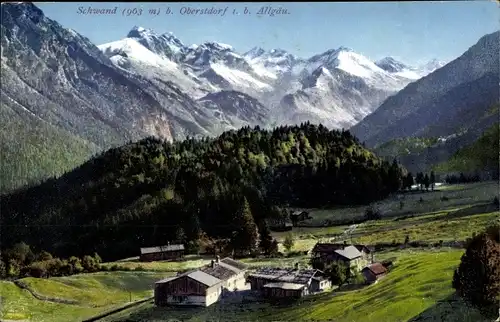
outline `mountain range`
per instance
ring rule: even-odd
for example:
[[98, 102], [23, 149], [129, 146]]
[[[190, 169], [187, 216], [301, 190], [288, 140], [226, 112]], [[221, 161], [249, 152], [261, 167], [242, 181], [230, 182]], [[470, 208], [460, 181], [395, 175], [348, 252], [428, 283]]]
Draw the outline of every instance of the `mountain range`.
[[[99, 151], [148, 136], [155, 136], [171, 141], [194, 137], [218, 135], [224, 131], [248, 125], [271, 126], [304, 122], [319, 123], [331, 128], [352, 128], [353, 133], [370, 146], [398, 136], [427, 134], [422, 127], [448, 120], [446, 114], [440, 114], [431, 122], [425, 121], [438, 103], [444, 112], [459, 93], [467, 97], [462, 102], [468, 106], [486, 104], [496, 96], [489, 88], [498, 73], [498, 61], [494, 62], [497, 47], [491, 41], [495, 34], [489, 35], [457, 60], [449, 63], [433, 60], [421, 66], [409, 66], [390, 56], [376, 62], [344, 46], [306, 58], [297, 57], [282, 49], [267, 50], [257, 47], [241, 54], [231, 46], [213, 41], [187, 46], [172, 33], [160, 34], [142, 27], [133, 27], [121, 40], [95, 46], [89, 39], [45, 16], [41, 10], [31, 3], [3, 3], [1, 7], [1, 67], [2, 79], [0, 111], [10, 126], [0, 134], [2, 151], [10, 151], [3, 160], [6, 165], [2, 171], [2, 190], [32, 183], [49, 176], [58, 176]], [[467, 90], [487, 90], [490, 95], [476, 95], [484, 100], [468, 101]], [[464, 108], [456, 106], [452, 111], [457, 123]], [[434, 130], [433, 135], [449, 134], [450, 131]], [[28, 175], [27, 169], [45, 169]], [[416, 122], [407, 131], [403, 129], [416, 118]], [[56, 144], [52, 144], [55, 137], [59, 138]]]
[[321, 121], [327, 126], [338, 128], [351, 126], [374, 110], [386, 98], [399, 90], [412, 81], [426, 75], [445, 64], [435, 60], [417, 68], [408, 66], [391, 58], [386, 58], [378, 64], [346, 47], [333, 49], [306, 59], [297, 57], [282, 49], [264, 50], [258, 46], [245, 53], [238, 53], [232, 46], [212, 41], [197, 45], [187, 46], [172, 33], [158, 34], [149, 29], [135, 26], [123, 39], [97, 46], [120, 69], [146, 78], [155, 83], [169, 81], [175, 83], [184, 92], [196, 99], [218, 91], [237, 91], [250, 95], [269, 108], [266, 118], [272, 123], [282, 124], [289, 123], [296, 123], [302, 120]]

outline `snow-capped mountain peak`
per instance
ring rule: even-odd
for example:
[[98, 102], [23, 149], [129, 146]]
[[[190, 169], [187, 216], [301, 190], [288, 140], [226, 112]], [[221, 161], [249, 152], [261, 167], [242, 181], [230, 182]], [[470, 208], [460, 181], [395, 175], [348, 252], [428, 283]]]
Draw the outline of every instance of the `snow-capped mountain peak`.
[[220, 51], [232, 51], [233, 49], [234, 48], [230, 45], [213, 41], [207, 41], [202, 44], [202, 46], [204, 46], [210, 49]]
[[293, 67], [299, 67], [298, 64], [301, 60], [295, 56], [287, 52], [286, 50], [277, 48], [267, 51], [259, 47], [255, 47], [243, 55], [243, 56], [252, 66], [255, 72], [267, 78], [278, 79], [280, 76], [293, 71]]
[[321, 54], [311, 57], [308, 61], [307, 70], [309, 74], [320, 66], [324, 66], [331, 71], [339, 69], [352, 75], [364, 78], [371, 78], [379, 74], [385, 74], [386, 72], [369, 59], [362, 55], [355, 52], [351, 49], [347, 47], [341, 47], [329, 50]]
[[422, 76], [424, 76], [431, 73], [436, 70], [446, 65], [446, 62], [441, 60], [435, 59], [433, 59], [428, 62], [418, 67], [418, 68], [421, 72]]
[[269, 55], [274, 57], [281, 56], [285, 56], [289, 54], [286, 50], [277, 48], [269, 51]]
[[445, 62], [434, 59], [422, 65], [418, 66], [411, 66], [401, 62], [392, 57], [386, 57], [377, 61], [375, 64], [387, 72], [392, 74], [396, 76], [414, 80], [421, 78], [429, 74], [435, 70], [445, 65]]
[[243, 54], [244, 57], [251, 60], [261, 56], [266, 52], [263, 48], [259, 47], [253, 47], [252, 49], [247, 52]]
[[149, 35], [154, 35], [155, 33], [150, 29], [139, 26], [134, 26], [129, 32], [127, 35], [127, 37], [132, 38], [139, 38], [146, 37]]
[[375, 62], [376, 65], [386, 71], [390, 73], [394, 73], [404, 71], [405, 69], [409, 69], [409, 67], [405, 64], [399, 61], [392, 57], [385, 57]]
[[153, 31], [153, 30], [138, 26], [134, 26], [127, 35], [127, 38], [131, 38], [137, 41], [152, 52], [170, 59], [176, 61], [181, 57], [179, 56], [186, 51], [186, 46], [177, 38], [176, 38], [172, 32], [165, 33], [160, 35]]
[[352, 48], [344, 46], [340, 46], [336, 51], [341, 52], [354, 52], [354, 50]]
[[246, 60], [240, 55], [234, 51], [232, 46], [223, 43], [212, 41], [208, 41], [198, 45], [194, 45], [186, 48], [186, 52], [183, 58], [183, 63], [199, 68], [203, 68], [208, 67], [212, 64], [219, 64], [221, 63], [229, 67], [247, 71], [251, 69]]

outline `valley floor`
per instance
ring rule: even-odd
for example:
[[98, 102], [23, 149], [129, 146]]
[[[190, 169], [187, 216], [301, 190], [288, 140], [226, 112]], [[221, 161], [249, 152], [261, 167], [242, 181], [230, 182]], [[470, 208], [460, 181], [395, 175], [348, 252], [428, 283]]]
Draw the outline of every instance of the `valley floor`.
[[[292, 254], [276, 258], [250, 258], [242, 260], [252, 267], [267, 266], [291, 267], [299, 261], [304, 266], [308, 265], [309, 257], [306, 253], [319, 241], [344, 240], [375, 245], [383, 243], [388, 246], [374, 254], [376, 260], [393, 259], [395, 266], [387, 277], [373, 285], [355, 290], [342, 289], [308, 297], [293, 305], [273, 305], [244, 296], [239, 304], [221, 302], [206, 308], [179, 309], [175, 308], [156, 308], [148, 301], [105, 318], [100, 321], [326, 321], [440, 321], [482, 321], [478, 313], [454, 297], [451, 282], [454, 269], [458, 266], [463, 250], [458, 242], [462, 242], [474, 232], [479, 232], [499, 218], [500, 214], [492, 205], [492, 200], [498, 193], [498, 181], [465, 185], [441, 186], [438, 191], [406, 194], [403, 201], [404, 207], [400, 207], [401, 199], [396, 196], [378, 203], [383, 215], [381, 220], [352, 225], [340, 224], [323, 228], [325, 222], [362, 216], [366, 207], [312, 210], [313, 219], [305, 223], [306, 227], [295, 227], [291, 232], [274, 233], [280, 242], [289, 233], [294, 234], [295, 242]], [[0, 281], [1, 308], [0, 315], [1, 320], [67, 322], [80, 321], [135, 301], [151, 298], [154, 281], [187, 269], [195, 268], [208, 263], [210, 259], [197, 256], [188, 256], [184, 262], [162, 262], [140, 263], [134, 258], [106, 264], [110, 266], [117, 264], [133, 269], [140, 266], [142, 271], [114, 271], [44, 279], [26, 278], [16, 281]], [[423, 247], [400, 249], [407, 234], [411, 240], [430, 244]], [[451, 247], [435, 247], [434, 243], [439, 242]], [[28, 290], [18, 287], [20, 281]], [[285, 253], [280, 243], [280, 251]]]

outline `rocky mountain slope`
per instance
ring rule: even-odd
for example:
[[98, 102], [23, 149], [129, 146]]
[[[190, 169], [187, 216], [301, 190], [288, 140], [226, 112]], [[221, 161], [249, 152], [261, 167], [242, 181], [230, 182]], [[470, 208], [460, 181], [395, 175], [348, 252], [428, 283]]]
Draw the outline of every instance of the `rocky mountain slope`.
[[[215, 121], [205, 114], [205, 109], [192, 98], [180, 91], [177, 85], [167, 82], [154, 83], [142, 76], [128, 73], [118, 68], [93, 44], [86, 38], [46, 17], [40, 9], [30, 3], [16, 4], [1, 4], [1, 104], [2, 122], [15, 126], [2, 126], [2, 151], [6, 154], [2, 157], [11, 161], [2, 165], [2, 186], [14, 187], [9, 183], [13, 177], [20, 184], [43, 178], [25, 169], [44, 169], [43, 155], [51, 155], [52, 145], [39, 143], [39, 132], [29, 130], [29, 124], [41, 129], [48, 137], [61, 136], [65, 144], [80, 147], [74, 151], [77, 159], [64, 158], [70, 168], [88, 158], [95, 151], [152, 135], [169, 140], [197, 134], [210, 135]], [[54, 161], [53, 167], [44, 172], [45, 176], [58, 174], [69, 169]], [[25, 151], [41, 150], [34, 154]], [[26, 148], [20, 150], [14, 147], [19, 146]], [[8, 164], [17, 166], [9, 169]]]
[[369, 146], [374, 146], [388, 141], [395, 138], [421, 136], [420, 137], [457, 135], [469, 131], [481, 131], [492, 124], [497, 115], [485, 116], [490, 108], [498, 102], [500, 97], [498, 81], [500, 77], [499, 61], [500, 49], [499, 40], [500, 32], [496, 32], [483, 37], [461, 56], [441, 68], [409, 85], [395, 95], [389, 98], [373, 113], [351, 128], [351, 131]]
[[13, 109], [25, 109], [48, 123], [53, 124], [100, 146], [107, 146], [129, 140], [135, 140], [148, 135], [153, 135], [168, 139], [178, 138], [188, 134], [211, 134], [200, 122], [211, 121], [197, 117], [195, 112], [202, 112], [201, 107], [189, 96], [180, 91], [177, 85], [169, 82], [154, 83], [140, 75], [127, 73], [117, 67], [94, 45], [86, 38], [70, 30], [62, 28], [58, 23], [49, 19], [33, 4], [3, 4], [2, 9], [2, 36], [1, 40], [2, 78], [2, 91], [3, 103]]

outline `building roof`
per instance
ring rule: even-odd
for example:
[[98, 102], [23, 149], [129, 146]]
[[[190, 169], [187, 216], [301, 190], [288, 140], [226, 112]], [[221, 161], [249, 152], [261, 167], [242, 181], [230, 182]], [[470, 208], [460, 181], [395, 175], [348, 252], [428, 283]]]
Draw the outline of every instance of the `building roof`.
[[233, 259], [229, 257], [226, 257], [219, 261], [226, 264], [227, 264], [240, 270], [246, 270], [248, 267], [248, 265], [244, 263]]
[[174, 280], [184, 277], [188, 277], [198, 282], [207, 286], [210, 287], [222, 282], [221, 280], [217, 278], [199, 270], [193, 270], [186, 272], [179, 275], [170, 277], [158, 281], [154, 284], [160, 284], [167, 283]]
[[252, 277], [260, 278], [275, 282], [282, 282], [300, 284], [304, 285], [308, 283], [312, 278], [318, 275], [324, 275], [320, 270], [310, 269], [305, 269], [299, 270], [292, 268], [273, 268], [267, 267], [258, 269], [255, 273], [248, 275]]
[[383, 274], [387, 272], [387, 269], [380, 263], [375, 263], [371, 264], [362, 269], [364, 270], [370, 270], [374, 275], [378, 275]]
[[173, 276], [165, 278], [155, 282], [155, 284], [161, 284], [166, 283], [170, 281], [174, 280], [182, 276], [184, 276], [187, 274], [183, 274], [181, 275]]
[[[217, 262], [219, 263], [214, 262], [214, 265], [210, 264], [202, 267], [196, 270], [192, 270], [178, 275], [166, 278], [156, 282], [156, 284], [165, 283], [176, 279], [185, 276], [187, 276], [209, 287], [228, 279], [246, 269], [247, 265], [243, 263], [227, 257]], [[244, 269], [240, 269], [240, 267]]]
[[[312, 251], [312, 252], [327, 253], [332, 253], [339, 249], [346, 247], [347, 245], [343, 243], [317, 243], [314, 247]], [[353, 246], [357, 248], [359, 252], [363, 251], [367, 253], [371, 253], [371, 249], [368, 246], [360, 244], [355, 244], [351, 246]]]
[[185, 249], [183, 244], [171, 244], [173, 245], [158, 246], [154, 247], [150, 247], [140, 248], [141, 255], [142, 254], [160, 253], [162, 252], [175, 251], [184, 250]]
[[328, 279], [328, 277], [326, 276], [321, 275], [319, 276], [314, 276], [313, 279], [319, 281], [329, 280]]
[[276, 288], [288, 290], [299, 290], [304, 288], [305, 286], [304, 284], [290, 283], [283, 282], [279, 282], [277, 283], [269, 283], [264, 285], [263, 287], [268, 288]]
[[335, 253], [347, 259], [352, 260], [362, 256], [361, 252], [355, 247], [353, 246], [347, 246], [346, 248], [340, 249], [335, 250]]
[[209, 287], [210, 287], [217, 284], [223, 282], [220, 279], [199, 270], [196, 270], [187, 275], [189, 277]]
[[200, 271], [215, 277], [221, 280], [226, 280], [232, 277], [242, 271], [237, 268], [222, 262], [218, 262], [220, 263], [214, 263], [213, 267], [211, 264], [210, 264], [201, 268], [200, 267]]

